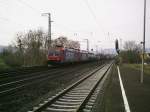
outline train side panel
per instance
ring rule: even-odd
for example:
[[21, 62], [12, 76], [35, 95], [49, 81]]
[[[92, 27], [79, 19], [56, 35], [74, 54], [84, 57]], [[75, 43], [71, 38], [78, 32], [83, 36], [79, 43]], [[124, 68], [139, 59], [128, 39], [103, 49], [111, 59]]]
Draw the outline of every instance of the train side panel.
[[81, 52], [81, 56], [80, 61], [87, 61], [88, 59], [88, 54], [86, 53]]
[[94, 53], [90, 53], [86, 51], [83, 51], [82, 49], [82, 51], [74, 49], [58, 48], [50, 50], [49, 49], [48, 56], [48, 64], [60, 64], [71, 63], [80, 62], [89, 61], [96, 60], [97, 57], [96, 56]]
[[64, 52], [64, 62], [70, 63], [68, 62], [74, 62], [74, 52], [72, 50], [66, 49]]

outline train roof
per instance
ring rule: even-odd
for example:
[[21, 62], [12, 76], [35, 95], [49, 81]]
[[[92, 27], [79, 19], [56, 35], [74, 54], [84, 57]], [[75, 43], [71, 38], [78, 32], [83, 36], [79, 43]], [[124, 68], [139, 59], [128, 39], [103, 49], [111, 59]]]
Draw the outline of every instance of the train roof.
[[74, 48], [70, 48], [59, 46], [56, 47], [48, 49], [51, 50], [62, 50], [75, 51], [82, 53], [87, 53], [93, 55], [95, 54], [93, 52], [89, 52], [85, 50], [76, 49]]

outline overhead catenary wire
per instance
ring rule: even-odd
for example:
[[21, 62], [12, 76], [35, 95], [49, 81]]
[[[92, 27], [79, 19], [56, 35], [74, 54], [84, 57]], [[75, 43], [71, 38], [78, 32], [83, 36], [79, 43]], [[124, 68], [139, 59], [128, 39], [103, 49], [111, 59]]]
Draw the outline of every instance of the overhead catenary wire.
[[[22, 4], [33, 10], [35, 13], [41, 17], [41, 12], [35, 8], [31, 6], [31, 5], [27, 3], [23, 0], [15, 0]], [[26, 26], [22, 24], [10, 19], [4, 17], [0, 17], [0, 20], [7, 21], [19, 26], [22, 25], [20, 26], [24, 27]], [[0, 2], [6, 1], [4, 0], [0, 0]]]
[[87, 7], [92, 16], [95, 21], [96, 25], [101, 29], [105, 36], [105, 32], [103, 28], [101, 27], [102, 25], [101, 26], [97, 19], [97, 17], [94, 12], [88, 1], [89, 0], [83, 0]]
[[55, 26], [61, 29], [64, 29], [74, 34], [74, 35], [78, 35], [87, 33], [91, 33], [92, 32], [81, 30], [75, 30], [65, 25], [58, 23], [55, 22]]
[[0, 3], [3, 3], [7, 0], [0, 0]]
[[23, 0], [15, 0], [22, 4], [33, 10], [34, 12], [40, 16], [41, 16], [41, 11], [35, 8]]
[[9, 22], [15, 24], [15, 25], [25, 27], [23, 24], [17, 22], [4, 17], [1, 17], [0, 15], [0, 20]]
[[8, 18], [0, 17], [0, 20], [6, 21], [10, 21]]
[[[33, 11], [33, 12], [37, 14], [41, 17], [41, 11], [32, 6], [32, 5], [24, 0], [15, 0], [17, 1], [21, 4], [27, 7]], [[102, 29], [102, 30], [105, 36], [104, 29], [103, 30], [101, 26], [103, 25], [100, 25], [97, 19], [97, 17], [94, 12], [89, 3], [87, 0], [84, 0], [87, 6], [95, 21], [99, 28]], [[79, 31], [72, 30], [72, 28], [67, 28], [68, 30], [73, 31], [74, 31], [75, 33]], [[10, 20], [5, 20], [8, 21], [12, 21]], [[63, 27], [67, 27], [65, 26], [63, 25]], [[14, 22], [12, 23], [17, 23], [15, 22]], [[19, 24], [20, 24], [20, 23], [19, 22]]]
[[[26, 6], [34, 11], [35, 13], [38, 14], [39, 16], [41, 16], [41, 12], [38, 9], [35, 8], [28, 3], [23, 0], [15, 0]], [[75, 30], [72, 30], [72, 28], [69, 28], [63, 25], [61, 25], [59, 24], [59, 26], [61, 26], [68, 29], [69, 31], [79, 32]], [[91, 9], [91, 11], [96, 21], [98, 21], [96, 20], [96, 17], [93, 11], [92, 10], [89, 5], [89, 8]], [[95, 22], [98, 23], [98, 22]], [[58, 25], [58, 24], [57, 24]], [[100, 26], [100, 25], [99, 26]]]
[[[103, 26], [101, 22], [101, 25], [100, 22], [99, 22], [95, 13], [93, 10], [93, 9], [89, 3], [88, 0], [83, 0], [87, 7], [92, 16], [95, 21], [95, 22], [97, 25], [101, 30], [105, 37], [105, 39], [109, 39], [107, 40], [111, 39], [110, 40], [113, 39], [113, 43], [115, 39], [113, 38], [112, 38], [114, 36], [111, 36], [111, 38], [110, 37], [109, 32], [107, 32], [105, 31]], [[109, 35], [109, 36], [108, 37], [108, 35]]]

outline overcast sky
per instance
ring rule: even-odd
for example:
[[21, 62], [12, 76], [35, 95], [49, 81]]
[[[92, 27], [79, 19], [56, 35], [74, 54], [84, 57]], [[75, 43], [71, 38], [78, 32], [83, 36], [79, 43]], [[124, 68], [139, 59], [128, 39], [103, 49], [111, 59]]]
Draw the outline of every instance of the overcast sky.
[[[47, 31], [47, 17], [41, 16], [41, 13], [50, 12], [53, 21], [52, 26], [52, 38], [56, 38], [61, 35], [66, 36], [70, 39], [81, 41], [82, 46], [85, 46], [86, 44], [83, 39], [90, 39], [90, 48], [94, 48], [97, 44], [99, 48], [114, 48], [114, 39], [118, 38], [122, 40], [122, 43], [128, 40], [134, 40], [138, 42], [142, 41], [143, 35], [143, 4], [144, 0], [0, 0], [0, 45], [7, 45], [11, 43], [14, 39], [16, 32], [25, 32], [31, 29], [36, 29], [41, 28], [45, 31]], [[146, 20], [147, 18], [146, 31], [146, 47], [150, 47], [150, 0], [147, 0], [147, 15]]]

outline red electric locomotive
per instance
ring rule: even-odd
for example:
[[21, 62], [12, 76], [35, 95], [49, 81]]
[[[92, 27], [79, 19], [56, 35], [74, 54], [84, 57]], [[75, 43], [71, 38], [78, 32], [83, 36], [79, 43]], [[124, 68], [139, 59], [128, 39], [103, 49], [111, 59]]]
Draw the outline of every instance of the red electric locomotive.
[[48, 53], [48, 64], [56, 64], [71, 63], [80, 61], [80, 51], [76, 49], [71, 49], [60, 47], [55, 47], [57, 48], [50, 49]]
[[48, 53], [48, 64], [52, 65], [54, 64], [58, 64], [73, 63], [87, 61], [92, 61], [97, 59], [94, 53], [89, 53], [89, 52], [77, 49], [66, 48], [60, 47], [55, 47], [57, 48], [50, 49]]

